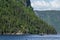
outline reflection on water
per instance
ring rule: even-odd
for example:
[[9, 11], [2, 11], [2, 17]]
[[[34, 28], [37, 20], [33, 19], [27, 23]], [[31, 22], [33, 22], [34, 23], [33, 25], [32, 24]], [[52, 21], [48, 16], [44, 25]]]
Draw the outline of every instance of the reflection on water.
[[0, 35], [0, 40], [60, 40], [60, 35], [46, 35], [42, 36], [38, 35]]

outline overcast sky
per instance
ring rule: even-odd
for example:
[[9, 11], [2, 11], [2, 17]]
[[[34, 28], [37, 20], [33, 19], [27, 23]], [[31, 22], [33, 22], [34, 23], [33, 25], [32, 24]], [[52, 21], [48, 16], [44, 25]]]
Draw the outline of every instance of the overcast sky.
[[31, 4], [35, 11], [36, 10], [60, 10], [60, 0], [31, 0]]

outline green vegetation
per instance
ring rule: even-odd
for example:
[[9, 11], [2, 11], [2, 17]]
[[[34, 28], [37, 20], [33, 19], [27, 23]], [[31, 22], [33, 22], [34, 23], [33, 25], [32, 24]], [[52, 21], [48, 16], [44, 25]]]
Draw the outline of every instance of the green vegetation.
[[39, 19], [34, 13], [30, 5], [26, 6], [24, 3], [26, 2], [23, 0], [0, 0], [0, 33], [2, 34], [7, 33], [11, 33], [9, 34], [14, 33], [14, 34], [18, 33], [31, 34], [38, 34], [42, 33], [51, 34], [56, 34], [56, 32], [54, 28], [49, 25], [45, 22], [42, 21], [44, 20]]

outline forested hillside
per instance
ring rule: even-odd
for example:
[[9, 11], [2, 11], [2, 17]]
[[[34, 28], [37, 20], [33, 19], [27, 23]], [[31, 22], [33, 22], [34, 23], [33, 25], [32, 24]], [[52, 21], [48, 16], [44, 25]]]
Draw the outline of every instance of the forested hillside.
[[30, 0], [0, 0], [0, 34], [5, 34], [9, 33], [10, 34], [14, 33], [14, 34], [18, 33], [27, 34], [39, 34], [43, 33], [48, 34], [56, 34], [57, 33], [55, 29], [51, 26], [49, 25], [45, 22], [37, 17], [33, 11], [33, 10], [30, 4]]

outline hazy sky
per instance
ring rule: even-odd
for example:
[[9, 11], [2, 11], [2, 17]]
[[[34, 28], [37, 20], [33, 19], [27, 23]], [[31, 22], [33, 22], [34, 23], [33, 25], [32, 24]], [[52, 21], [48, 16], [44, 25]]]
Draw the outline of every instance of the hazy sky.
[[35, 11], [36, 10], [60, 10], [60, 0], [31, 0], [31, 4]]

